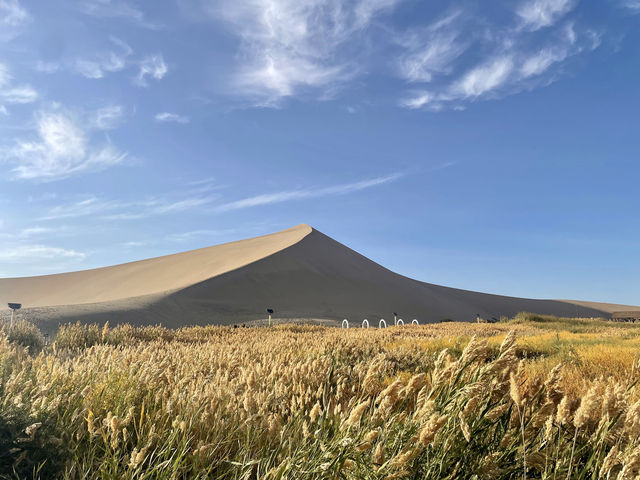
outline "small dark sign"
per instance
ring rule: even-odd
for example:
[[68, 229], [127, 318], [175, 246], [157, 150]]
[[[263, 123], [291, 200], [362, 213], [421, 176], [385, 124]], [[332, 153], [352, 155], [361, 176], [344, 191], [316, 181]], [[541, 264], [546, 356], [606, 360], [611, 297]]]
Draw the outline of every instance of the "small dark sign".
[[270, 308], [268, 308], [267, 307], [266, 312], [271, 315], [272, 314], [274, 313], [274, 310]]
[[9, 308], [15, 310], [16, 310], [20, 309], [22, 305], [19, 303], [8, 303]]

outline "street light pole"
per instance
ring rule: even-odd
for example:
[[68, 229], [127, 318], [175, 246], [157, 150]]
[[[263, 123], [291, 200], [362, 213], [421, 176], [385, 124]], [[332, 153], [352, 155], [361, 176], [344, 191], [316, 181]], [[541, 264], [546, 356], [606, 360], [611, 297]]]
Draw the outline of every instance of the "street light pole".
[[16, 311], [20, 309], [23, 306], [19, 303], [8, 303], [9, 308], [12, 310], [10, 325], [13, 326], [14, 324]]

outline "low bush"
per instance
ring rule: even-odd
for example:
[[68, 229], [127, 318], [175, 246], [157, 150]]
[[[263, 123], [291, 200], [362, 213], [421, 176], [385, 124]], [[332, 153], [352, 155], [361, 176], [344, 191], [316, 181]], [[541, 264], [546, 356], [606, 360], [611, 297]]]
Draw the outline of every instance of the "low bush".
[[97, 344], [102, 343], [102, 329], [96, 324], [83, 324], [79, 322], [75, 324], [67, 324], [60, 327], [55, 337], [55, 344], [57, 348], [68, 349], [76, 349], [87, 348]]
[[525, 323], [529, 322], [540, 323], [551, 323], [560, 321], [559, 317], [549, 315], [542, 315], [533, 313], [525, 312], [520, 312], [514, 317], [513, 321], [517, 323]]
[[4, 334], [9, 342], [20, 345], [24, 347], [28, 347], [30, 353], [38, 354], [44, 346], [44, 338], [37, 326], [27, 321], [19, 320], [11, 324], [7, 322], [0, 324], [0, 332]]

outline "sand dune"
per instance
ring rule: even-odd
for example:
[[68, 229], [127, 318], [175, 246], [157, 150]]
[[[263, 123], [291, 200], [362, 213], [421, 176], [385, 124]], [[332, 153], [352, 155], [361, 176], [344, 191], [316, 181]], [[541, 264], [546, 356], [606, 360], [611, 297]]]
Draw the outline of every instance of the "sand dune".
[[513, 315], [520, 311], [569, 316], [608, 317], [612, 311], [638, 309], [630, 306], [565, 300], [537, 300], [494, 295], [456, 289], [417, 281], [394, 273], [306, 225], [300, 225], [278, 233], [172, 255], [98, 269], [44, 276], [0, 279], [0, 306], [12, 301], [24, 303], [23, 315], [51, 332], [62, 322], [74, 321], [149, 324], [161, 323], [170, 327], [193, 324], [238, 323], [264, 318], [265, 307], [275, 308], [278, 318], [350, 319], [360, 322], [364, 317], [376, 321], [380, 318], [392, 319], [392, 312], [396, 311], [406, 320], [417, 318], [421, 323], [450, 319], [464, 321], [474, 320], [477, 314], [487, 318]]
[[306, 226], [298, 226], [273, 234], [200, 249], [103, 268], [44, 276], [0, 279], [0, 301], [2, 305], [13, 299], [19, 299], [25, 306], [36, 307], [109, 302], [126, 298], [150, 295], [185, 287], [242, 267], [275, 253], [297, 242], [310, 233], [312, 229]]

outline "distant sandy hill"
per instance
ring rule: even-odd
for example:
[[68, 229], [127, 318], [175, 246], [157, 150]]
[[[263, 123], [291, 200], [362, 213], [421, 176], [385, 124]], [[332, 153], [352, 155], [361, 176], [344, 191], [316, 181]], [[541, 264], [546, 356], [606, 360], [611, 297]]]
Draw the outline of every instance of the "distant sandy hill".
[[246, 322], [263, 318], [266, 307], [274, 308], [278, 318], [350, 319], [359, 322], [366, 318], [376, 321], [380, 318], [392, 319], [392, 312], [397, 311], [406, 321], [416, 318], [422, 323], [450, 319], [464, 321], [474, 320], [477, 314], [485, 318], [511, 316], [521, 311], [567, 316], [608, 317], [612, 311], [638, 309], [631, 306], [562, 300], [538, 300], [501, 296], [455, 289], [417, 281], [394, 273], [306, 225], [301, 225], [273, 234], [166, 256], [97, 269], [43, 276], [0, 279], [0, 307], [15, 301], [23, 304], [22, 316], [39, 324], [44, 330], [53, 331], [59, 324], [71, 321], [146, 324], [162, 324], [169, 327], [196, 324], [226, 324]]

